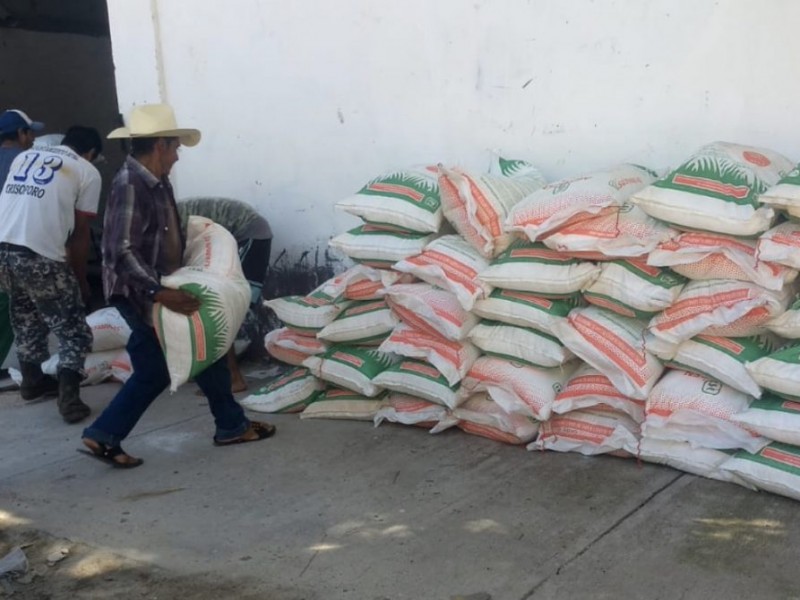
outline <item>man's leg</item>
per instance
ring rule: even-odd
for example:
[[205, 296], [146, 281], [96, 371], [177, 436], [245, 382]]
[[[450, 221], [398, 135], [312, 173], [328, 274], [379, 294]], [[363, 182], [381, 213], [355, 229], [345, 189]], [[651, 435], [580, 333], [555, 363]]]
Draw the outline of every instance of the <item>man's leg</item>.
[[196, 382], [208, 400], [210, 410], [215, 419], [216, 431], [215, 438], [220, 439], [228, 439], [243, 435], [248, 428], [249, 421], [244, 414], [244, 410], [236, 401], [231, 392], [231, 376], [227, 364], [227, 357], [223, 357], [195, 377]]
[[30, 283], [29, 294], [44, 322], [57, 338], [59, 343], [59, 356], [58, 377], [59, 389], [58, 406], [60, 414], [67, 423], [75, 423], [84, 419], [91, 413], [90, 408], [80, 399], [80, 384], [82, 380], [85, 357], [91, 349], [92, 333], [86, 321], [86, 315], [77, 280], [71, 268], [65, 263], [50, 260], [43, 257], [34, 255], [30, 265], [28, 276]]
[[207, 396], [210, 409], [215, 418], [216, 430], [214, 438], [215, 445], [228, 445], [261, 440], [272, 436], [275, 432], [275, 426], [265, 422], [249, 421], [246, 417], [242, 408], [235, 400], [230, 392], [230, 377], [224, 356], [195, 378], [201, 389]]
[[83, 433], [83, 437], [111, 447], [118, 446], [129, 434], [145, 411], [157, 396], [167, 388], [170, 380], [165, 358], [153, 328], [146, 323], [130, 304], [125, 301], [116, 305], [132, 330], [127, 346], [133, 371], [132, 375], [122, 387], [103, 412]]
[[0, 251], [0, 281], [9, 294], [9, 316], [12, 328], [17, 339], [17, 354], [22, 375], [20, 394], [24, 400], [34, 400], [43, 396], [58, 394], [58, 384], [56, 380], [42, 373], [41, 363], [49, 358], [49, 352], [47, 340], [49, 331], [32, 297], [32, 293], [51, 293], [52, 285], [47, 277], [39, 276], [38, 259], [45, 260], [28, 250], [20, 248], [9, 249], [7, 244]]

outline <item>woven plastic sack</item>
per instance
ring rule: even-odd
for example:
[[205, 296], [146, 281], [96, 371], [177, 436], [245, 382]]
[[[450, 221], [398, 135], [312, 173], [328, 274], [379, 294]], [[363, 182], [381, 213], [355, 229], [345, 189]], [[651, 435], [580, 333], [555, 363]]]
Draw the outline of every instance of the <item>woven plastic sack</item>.
[[[196, 217], [190, 217], [186, 251], [183, 258], [184, 266], [167, 276], [162, 277], [160, 282], [163, 287], [182, 290], [196, 296], [201, 302], [200, 309], [188, 316], [169, 310], [158, 302], [153, 308], [154, 327], [165, 355], [170, 377], [170, 390], [174, 392], [182, 384], [199, 374], [226, 354], [233, 343], [248, 310], [251, 296], [250, 287], [242, 272], [238, 258], [222, 269], [214, 257], [237, 252], [237, 244], [232, 235], [221, 226], [208, 221], [202, 227], [193, 227]], [[202, 245], [192, 236], [194, 230], [203, 241]], [[204, 270], [207, 263], [209, 270]]]
[[552, 413], [563, 414], [577, 410], [589, 409], [604, 405], [609, 408], [628, 415], [637, 423], [643, 423], [645, 414], [645, 402], [628, 397], [619, 392], [607, 377], [589, 365], [584, 363], [570, 376], [566, 384], [562, 385], [556, 396], [552, 405]]
[[543, 421], [549, 418], [554, 400], [575, 367], [573, 363], [557, 368], [546, 369], [485, 355], [477, 360], [461, 383], [461, 395], [468, 397], [480, 392], [486, 392], [506, 413], [519, 415]]
[[800, 501], [800, 447], [774, 442], [756, 453], [750, 453], [744, 450], [740, 451], [721, 465], [721, 469], [730, 472], [758, 489], [795, 499]]
[[340, 251], [355, 261], [374, 268], [390, 269], [394, 263], [403, 259], [420, 253], [435, 236], [431, 234], [392, 231], [376, 225], [367, 224], [350, 230], [334, 237], [329, 242], [330, 247]]
[[775, 216], [774, 210], [758, 203], [759, 196], [792, 169], [792, 163], [781, 155], [769, 150], [724, 142], [715, 142], [701, 148], [695, 155], [665, 177], [632, 195], [631, 200], [654, 218], [692, 230], [703, 230], [739, 236], [753, 236], [770, 228]]
[[435, 403], [416, 397], [394, 392], [390, 392], [382, 402], [373, 419], [376, 427], [384, 421], [406, 425], [412, 425], [429, 429], [435, 426], [447, 418], [450, 413], [448, 409], [440, 404]]
[[486, 354], [496, 356], [517, 362], [521, 362], [540, 367], [557, 367], [574, 358], [573, 353], [556, 337], [537, 330], [519, 327], [498, 322], [482, 321], [469, 334], [469, 340]]
[[623, 204], [632, 193], [641, 189], [655, 180], [657, 175], [644, 167], [628, 164], [623, 164], [610, 169], [552, 183], [531, 194], [513, 208], [506, 222], [506, 230], [510, 232], [521, 232], [531, 241], [539, 240], [562, 227], [599, 214], [608, 209], [612, 209]]
[[592, 304], [631, 318], [648, 319], [672, 305], [677, 299], [687, 280], [669, 269], [650, 266], [642, 258], [607, 262], [600, 265], [600, 274], [583, 292], [584, 299]]
[[576, 355], [606, 376], [623, 395], [638, 400], [644, 400], [663, 372], [663, 366], [657, 358], [645, 349], [643, 337], [645, 325], [644, 321], [627, 318], [597, 307], [588, 307], [573, 310], [565, 320], [556, 324], [555, 329], [557, 337]]
[[418, 329], [456, 341], [465, 339], [470, 330], [477, 324], [479, 318], [464, 309], [454, 294], [426, 283], [393, 285], [385, 290], [385, 297], [390, 307], [402, 321]]
[[527, 328], [532, 328], [553, 335], [553, 324], [567, 315], [572, 309], [581, 304], [580, 296], [563, 299], [549, 299], [527, 292], [512, 290], [504, 290], [499, 288], [492, 291], [488, 298], [478, 301], [473, 310], [474, 314], [486, 320], [495, 321]]
[[361, 218], [368, 223], [380, 225], [389, 225], [414, 232], [433, 233], [438, 231], [442, 222], [442, 214], [438, 183], [438, 168], [434, 166], [414, 166], [409, 168], [388, 173], [373, 179], [354, 195], [341, 200], [336, 204], [336, 208]]
[[775, 184], [762, 193], [758, 199], [760, 203], [773, 208], [783, 210], [793, 217], [800, 217], [800, 165], [796, 165], [794, 169], [787, 173]]
[[706, 448], [694, 448], [689, 443], [654, 439], [643, 437], [640, 442], [638, 449], [638, 458], [642, 461], [666, 465], [676, 469], [696, 475], [716, 480], [738, 484], [751, 489], [756, 489], [751, 485], [746, 483], [731, 472], [720, 468], [725, 463], [734, 455], [735, 451], [729, 451]]
[[394, 365], [376, 377], [375, 384], [396, 392], [421, 398], [444, 406], [451, 409], [455, 408], [463, 399], [458, 394], [459, 384], [451, 386], [446, 379], [435, 367], [423, 361], [410, 359], [406, 359]]
[[541, 424], [539, 434], [536, 440], [526, 447], [530, 450], [549, 450], [561, 452], [576, 452], [586, 455], [611, 454], [626, 458], [632, 454], [629, 449], [637, 447], [640, 438], [639, 425], [626, 414], [616, 411], [603, 409], [599, 406], [592, 409], [578, 410], [559, 415], [554, 415], [547, 421]]
[[767, 333], [766, 323], [786, 310], [791, 294], [788, 287], [781, 291], [771, 291], [750, 282], [723, 280], [689, 281], [673, 305], [651, 319], [648, 325], [647, 348], [662, 357], [672, 358], [680, 343], [700, 334], [727, 337], [749, 337]]
[[670, 370], [652, 390], [646, 404], [646, 418], [643, 427], [643, 435], [650, 438], [690, 443], [694, 447], [725, 449], [744, 448], [754, 452], [766, 445], [769, 441], [732, 420], [732, 416], [747, 409], [753, 398], [719, 382], [696, 374], [678, 370]]
[[346, 343], [352, 345], [379, 345], [389, 334], [398, 321], [384, 299], [353, 302], [336, 316], [334, 320], [317, 333], [318, 338], [330, 343]]
[[661, 244], [648, 256], [647, 261], [649, 265], [669, 267], [677, 273], [693, 280], [727, 279], [751, 281], [771, 290], [781, 290], [785, 284], [794, 280], [797, 276], [797, 271], [781, 265], [765, 261], [757, 252], [757, 241], [740, 239], [725, 235], [705, 232], [688, 232]]
[[299, 333], [291, 329], [285, 327], [270, 331], [265, 335], [264, 342], [266, 351], [274, 358], [285, 363], [299, 367], [308, 356], [322, 354], [327, 351], [329, 345], [320, 340]]
[[745, 364], [770, 354], [777, 348], [778, 342], [773, 336], [759, 336], [744, 338], [728, 338], [717, 336], [698, 335], [680, 344], [673, 358], [666, 359], [666, 366], [693, 372], [721, 382], [737, 390], [757, 398], [761, 396], [761, 388], [747, 371]]
[[240, 401], [244, 407], [255, 412], [274, 413], [291, 413], [300, 412], [318, 397], [324, 388], [324, 383], [312, 375], [308, 369], [299, 367], [289, 371]]
[[786, 311], [773, 318], [766, 323], [766, 328], [781, 337], [789, 339], [800, 339], [800, 299], [796, 299]]
[[756, 257], [760, 260], [768, 261], [790, 267], [794, 269], [800, 269], [800, 224], [793, 222], [784, 222], [762, 234], [758, 239]]
[[324, 355], [308, 357], [303, 363], [314, 375], [334, 385], [358, 392], [369, 397], [376, 397], [382, 390], [381, 386], [374, 382], [378, 375], [394, 364], [394, 357], [375, 350], [359, 347], [337, 345], [331, 347]]
[[306, 407], [300, 415], [300, 419], [311, 419], [315, 418], [326, 419], [335, 419], [369, 421], [373, 420], [382, 402], [382, 398], [371, 398], [350, 390], [333, 387], [329, 387], [314, 400], [315, 401]]
[[471, 397], [458, 407], [453, 410], [453, 417], [458, 420], [457, 427], [466, 432], [493, 440], [514, 445], [526, 444], [535, 438], [539, 429], [539, 423], [528, 417], [516, 414], [509, 414], [485, 394], [478, 394]]
[[435, 367], [447, 380], [451, 386], [456, 384], [463, 378], [480, 355], [479, 350], [470, 342], [449, 340], [436, 334], [414, 328], [404, 323], [399, 323], [380, 347], [381, 351], [411, 358], [424, 359]]
[[188, 217], [186, 244], [181, 267], [191, 268], [225, 277], [237, 278], [241, 270], [238, 243], [230, 244], [223, 233], [229, 233], [225, 228], [209, 219], [194, 215]]
[[800, 345], [791, 345], [783, 348], [769, 355], [745, 364], [748, 372], [761, 387], [785, 398], [800, 400]]
[[651, 217], [642, 210], [628, 201], [618, 207], [604, 209], [599, 215], [564, 226], [543, 238], [543, 243], [549, 247], [570, 256], [588, 260], [603, 260], [638, 257], [648, 254], [659, 244], [677, 235], [678, 231]]
[[441, 167], [439, 181], [444, 216], [461, 236], [483, 256], [489, 258], [504, 250], [512, 240], [511, 236], [503, 231], [505, 220], [513, 206], [546, 183], [542, 175], [533, 165], [521, 160], [508, 160], [498, 157], [493, 164], [493, 172], [486, 174], [469, 173], [462, 170]]
[[533, 243], [517, 240], [480, 273], [479, 280], [492, 287], [531, 292], [541, 296], [558, 298], [575, 294], [588, 285], [600, 274], [600, 268], [595, 264], [568, 257], [539, 243]]
[[765, 437], [775, 441], [800, 446], [800, 402], [789, 400], [770, 394], [764, 394], [761, 398], [753, 401], [747, 409], [732, 416], [732, 420]]
[[93, 312], [86, 317], [86, 321], [92, 332], [93, 339], [91, 352], [97, 352], [125, 348], [131, 333], [130, 327], [115, 307], [106, 307]]
[[422, 280], [452, 292], [465, 310], [470, 311], [476, 301], [490, 294], [491, 288], [478, 280], [477, 275], [488, 266], [487, 261], [474, 249], [457, 235], [445, 235], [428, 244], [422, 253], [401, 261], [394, 265], [395, 270], [413, 275]]

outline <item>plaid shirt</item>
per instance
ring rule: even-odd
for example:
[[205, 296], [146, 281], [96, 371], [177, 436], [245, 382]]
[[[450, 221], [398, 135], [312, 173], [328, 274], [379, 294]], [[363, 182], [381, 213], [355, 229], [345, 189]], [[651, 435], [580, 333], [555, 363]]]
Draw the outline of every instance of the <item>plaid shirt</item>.
[[[159, 286], [160, 276], [168, 273], [159, 272], [163, 261], [162, 252], [170, 218], [168, 211], [174, 211], [175, 223], [179, 222], [172, 187], [166, 176], [159, 180], [132, 156], [128, 156], [125, 162], [114, 178], [105, 212], [102, 243], [103, 283], [106, 298], [110, 300], [114, 296], [125, 296], [138, 309], [147, 322], [151, 322], [152, 300], [147, 296], [149, 291]], [[181, 250], [186, 246], [184, 233], [178, 226]]]

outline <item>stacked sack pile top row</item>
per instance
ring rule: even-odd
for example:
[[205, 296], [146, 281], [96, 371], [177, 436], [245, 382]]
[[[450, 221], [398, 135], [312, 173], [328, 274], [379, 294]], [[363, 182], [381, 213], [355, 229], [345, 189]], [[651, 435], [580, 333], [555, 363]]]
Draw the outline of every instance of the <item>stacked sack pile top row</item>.
[[788, 159], [769, 150], [719, 142], [706, 146], [666, 176], [632, 163], [547, 184], [537, 169], [528, 162], [495, 158], [489, 172], [478, 174], [441, 166], [408, 169], [375, 179], [336, 206], [365, 222], [329, 242], [358, 264], [306, 295], [266, 301], [287, 327], [269, 333], [264, 341], [270, 355], [296, 367], [243, 401], [250, 409], [267, 412], [301, 412], [301, 418], [350, 418], [421, 425], [435, 432], [451, 427], [531, 449], [634, 456], [698, 474], [800, 499], [800, 380], [800, 340], [800, 307], [793, 286], [800, 264], [800, 200], [800, 173]]

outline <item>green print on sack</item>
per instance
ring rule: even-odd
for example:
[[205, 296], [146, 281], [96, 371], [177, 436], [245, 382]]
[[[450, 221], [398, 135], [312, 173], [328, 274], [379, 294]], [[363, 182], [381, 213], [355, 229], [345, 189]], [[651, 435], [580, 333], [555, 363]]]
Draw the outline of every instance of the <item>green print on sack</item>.
[[376, 178], [365, 185], [357, 194], [392, 198], [411, 203], [433, 213], [439, 210], [441, 204], [438, 186], [432, 181], [422, 177], [403, 172], [398, 172]]
[[758, 207], [757, 197], [767, 189], [767, 184], [757, 177], [750, 168], [727, 158], [719, 156], [699, 155], [688, 161], [664, 178], [654, 183], [655, 187], [677, 190], [718, 199], [735, 204]]
[[[189, 326], [192, 362], [189, 377], [193, 377], [202, 372], [227, 352], [227, 348], [225, 340], [230, 329], [222, 299], [220, 295], [204, 285], [193, 283], [188, 283], [180, 286], [180, 289], [200, 299], [202, 303], [200, 309], [186, 318], [191, 321]], [[159, 329], [161, 340], [166, 339], [162, 322], [159, 318]], [[167, 351], [164, 346], [165, 357]]]

